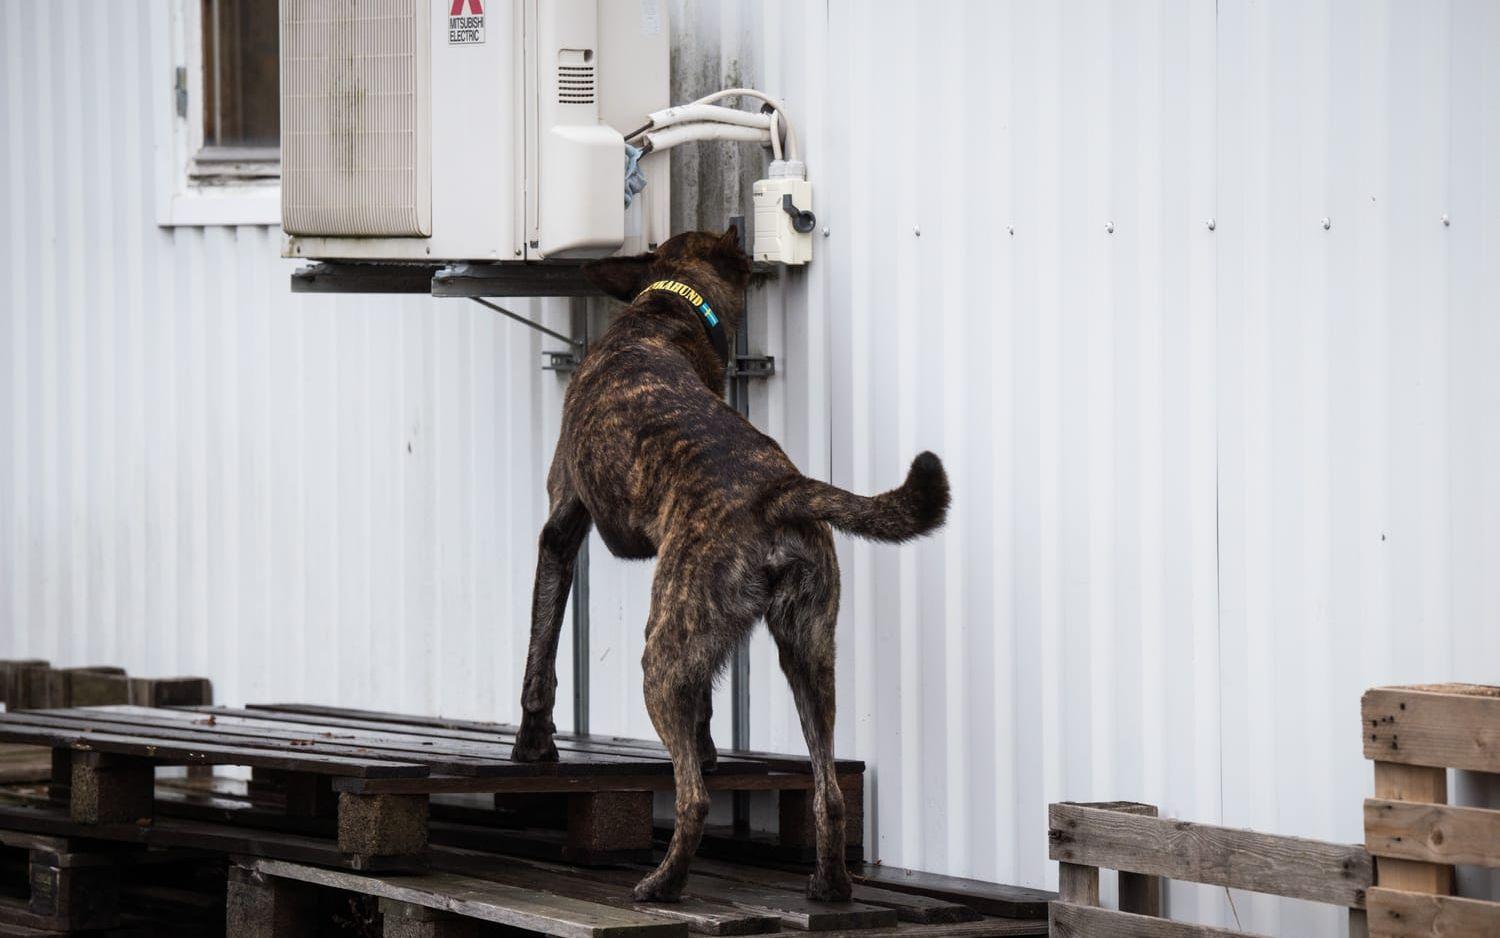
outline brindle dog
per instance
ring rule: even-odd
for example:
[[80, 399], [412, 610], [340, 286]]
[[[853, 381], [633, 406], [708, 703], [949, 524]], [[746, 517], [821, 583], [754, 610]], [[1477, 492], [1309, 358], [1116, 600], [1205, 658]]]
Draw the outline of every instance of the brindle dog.
[[710, 805], [701, 772], [717, 760], [709, 729], [712, 684], [737, 644], [761, 617], [767, 622], [797, 706], [814, 770], [817, 864], [807, 894], [823, 900], [847, 900], [852, 888], [845, 864], [844, 802], [833, 768], [835, 625], [841, 582], [830, 527], [879, 541], [902, 542], [940, 527], [949, 504], [949, 483], [939, 458], [925, 451], [915, 459], [902, 487], [874, 497], [859, 496], [802, 475], [778, 445], [723, 401], [725, 367], [695, 300], [647, 285], [666, 278], [693, 288], [732, 334], [741, 319], [751, 268], [733, 227], [721, 237], [698, 231], [675, 236], [650, 254], [597, 261], [585, 268], [591, 282], [629, 304], [581, 362], [566, 393], [560, 437], [547, 481], [551, 510], [540, 537], [530, 645], [522, 695], [523, 717], [512, 757], [519, 761], [554, 760], [555, 656], [577, 552], [592, 523], [616, 557], [657, 559], [643, 660], [645, 700], [651, 718], [674, 763], [676, 825], [665, 860], [634, 889], [638, 901], [678, 899]]

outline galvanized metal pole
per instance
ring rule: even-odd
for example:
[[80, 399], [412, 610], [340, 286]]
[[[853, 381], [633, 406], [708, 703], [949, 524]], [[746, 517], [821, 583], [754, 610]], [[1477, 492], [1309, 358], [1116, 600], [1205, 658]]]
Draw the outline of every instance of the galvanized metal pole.
[[[735, 749], [750, 748], [749, 638], [747, 634], [735, 649], [732, 660], [731, 685], [732, 744]], [[743, 416], [749, 418], [749, 380], [742, 376], [732, 378], [730, 390], [732, 406]], [[736, 829], [744, 830], [749, 828], [749, 792], [734, 792], [733, 822]], [[747, 356], [749, 351], [748, 331], [749, 321], [749, 308], [747, 302], [735, 339], [735, 357]], [[742, 248], [747, 248], [744, 216], [734, 216], [730, 219], [739, 233]], [[732, 369], [736, 362], [730, 361]]]
[[[573, 694], [574, 710], [573, 731], [578, 734], [587, 734], [589, 729], [589, 537], [585, 537], [576, 556], [572, 591], [573, 659]], [[571, 334], [579, 339], [578, 349], [579, 361], [586, 352], [590, 339], [588, 301], [583, 298], [575, 298], [570, 301]]]

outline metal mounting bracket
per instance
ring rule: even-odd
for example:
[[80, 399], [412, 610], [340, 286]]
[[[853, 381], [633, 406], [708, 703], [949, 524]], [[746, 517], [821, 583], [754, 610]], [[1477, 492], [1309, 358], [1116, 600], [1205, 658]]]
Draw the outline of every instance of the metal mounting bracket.
[[564, 373], [575, 371], [580, 361], [579, 357], [575, 352], [568, 350], [545, 350], [541, 353], [544, 360], [542, 370]]
[[727, 373], [728, 378], [765, 379], [770, 378], [776, 373], [774, 356], [737, 355], [733, 360]]

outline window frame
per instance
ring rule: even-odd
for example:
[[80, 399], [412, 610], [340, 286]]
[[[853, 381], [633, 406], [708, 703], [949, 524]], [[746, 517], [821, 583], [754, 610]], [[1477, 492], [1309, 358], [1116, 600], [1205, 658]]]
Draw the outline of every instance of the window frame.
[[171, 0], [151, 5], [154, 73], [163, 76], [156, 139], [158, 179], [157, 222], [162, 227], [225, 225], [280, 226], [280, 158], [268, 159], [271, 148], [204, 148], [204, 69], [201, 0]]

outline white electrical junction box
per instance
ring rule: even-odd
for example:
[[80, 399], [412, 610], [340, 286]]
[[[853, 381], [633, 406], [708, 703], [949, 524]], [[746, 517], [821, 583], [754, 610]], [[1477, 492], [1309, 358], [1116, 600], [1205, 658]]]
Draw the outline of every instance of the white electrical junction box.
[[780, 263], [793, 266], [809, 263], [812, 253], [812, 189], [801, 163], [776, 161], [772, 163], [770, 177], [755, 182], [752, 188], [754, 214], [752, 256], [755, 261]]
[[311, 0], [281, 0], [282, 212], [286, 256], [311, 259], [391, 261], [504, 261], [591, 257], [645, 250], [669, 236], [669, 160], [658, 156], [642, 162], [649, 183], [627, 211], [623, 205], [625, 151], [621, 133], [669, 103], [669, 32], [665, 0], [362, 0], [358, 5]]

